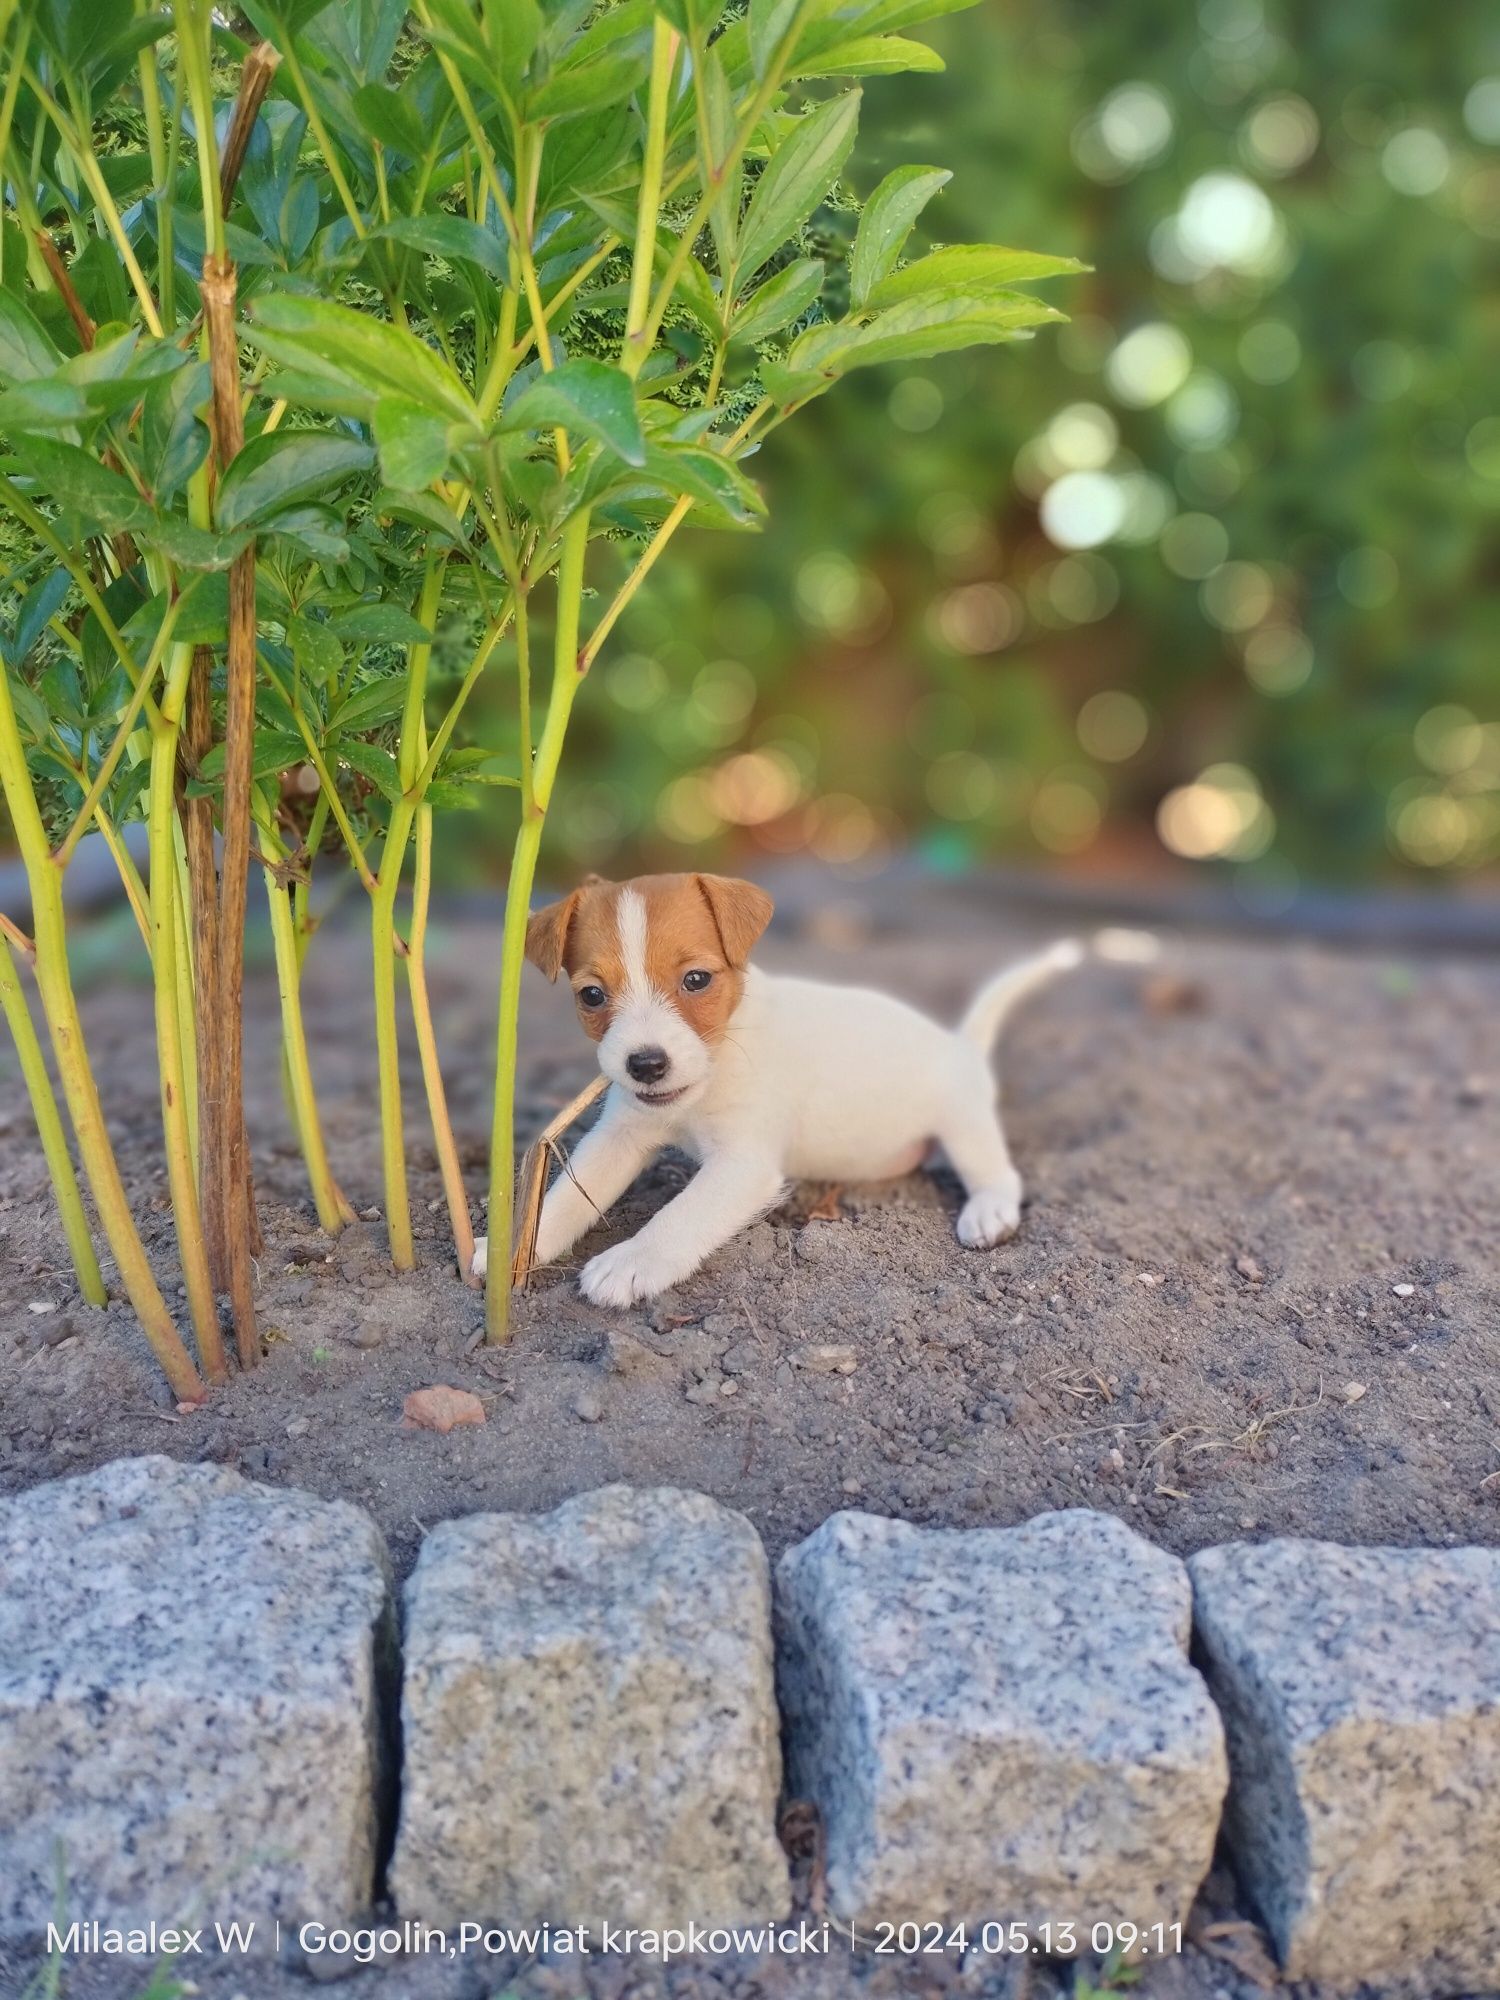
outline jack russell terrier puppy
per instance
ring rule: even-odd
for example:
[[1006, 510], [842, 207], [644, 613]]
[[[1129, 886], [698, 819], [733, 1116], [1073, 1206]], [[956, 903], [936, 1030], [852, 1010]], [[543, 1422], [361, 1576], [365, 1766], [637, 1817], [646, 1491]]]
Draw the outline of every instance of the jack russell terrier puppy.
[[[633, 1236], [596, 1254], [582, 1269], [579, 1289], [594, 1303], [625, 1309], [686, 1279], [707, 1257], [775, 1204], [789, 1180], [874, 1181], [911, 1172], [940, 1145], [967, 1192], [956, 1231], [964, 1246], [987, 1249], [1011, 1236], [1019, 1225], [1022, 1185], [1002, 1133], [989, 1057], [1003, 1021], [1018, 1001], [1083, 958], [1080, 946], [1066, 941], [1001, 973], [978, 993], [957, 1029], [947, 1029], [885, 993], [765, 973], [747, 962], [773, 911], [770, 896], [749, 882], [704, 874], [668, 874], [614, 883], [595, 877], [530, 919], [526, 955], [552, 980], [566, 970], [580, 1018], [610, 1085], [601, 1113], [545, 1196], [536, 1250], [538, 1264], [556, 1261], [616, 1202], [663, 1146], [677, 1146], [701, 1163], [696, 1176]], [[487, 1245], [479, 1242], [473, 1269], [484, 1272]]]

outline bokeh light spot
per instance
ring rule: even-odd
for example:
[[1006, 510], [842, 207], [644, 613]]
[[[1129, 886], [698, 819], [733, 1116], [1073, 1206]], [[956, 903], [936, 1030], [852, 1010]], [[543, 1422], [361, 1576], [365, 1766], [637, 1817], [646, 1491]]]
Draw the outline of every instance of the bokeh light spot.
[[1114, 89], [1100, 104], [1097, 115], [1099, 133], [1105, 147], [1123, 167], [1138, 168], [1161, 156], [1170, 142], [1174, 127], [1173, 109], [1163, 92], [1152, 84], [1131, 81]]
[[1080, 710], [1076, 726], [1080, 745], [1088, 755], [1105, 762], [1123, 762], [1136, 755], [1145, 743], [1149, 726], [1147, 710], [1137, 697], [1121, 690], [1104, 690], [1090, 697]]
[[1312, 158], [1319, 140], [1319, 126], [1316, 113], [1305, 99], [1290, 93], [1269, 98], [1257, 107], [1245, 124], [1242, 142], [1250, 163], [1266, 174], [1283, 175], [1294, 172]]
[[641, 653], [629, 653], [621, 656], [608, 667], [606, 685], [611, 699], [619, 706], [631, 712], [642, 713], [654, 708], [667, 691], [668, 682], [666, 674], [658, 659]]
[[1164, 527], [1160, 540], [1160, 550], [1163, 562], [1176, 574], [1190, 580], [1201, 580], [1212, 574], [1228, 558], [1229, 537], [1221, 522], [1214, 516], [1198, 512], [1189, 512], [1177, 516]]
[[1202, 176], [1189, 187], [1172, 223], [1173, 241], [1184, 262], [1199, 275], [1218, 269], [1251, 275], [1266, 275], [1276, 267], [1283, 249], [1283, 237], [1276, 210], [1262, 188], [1241, 174], [1217, 172]]
[[932, 429], [942, 418], [944, 407], [943, 393], [936, 383], [921, 375], [908, 375], [898, 380], [892, 389], [888, 401], [888, 413], [892, 422], [899, 428], [910, 433], [919, 433]]
[[1395, 597], [1399, 583], [1399, 569], [1387, 551], [1375, 546], [1365, 546], [1349, 551], [1340, 561], [1337, 573], [1338, 587], [1348, 602], [1361, 609], [1375, 609], [1389, 603]]
[[1407, 393], [1414, 381], [1415, 369], [1410, 350], [1396, 341], [1382, 338], [1365, 343], [1355, 351], [1350, 364], [1352, 377], [1359, 393], [1371, 402], [1394, 402]]
[[656, 814], [658, 826], [671, 839], [689, 844], [696, 844], [712, 838], [723, 830], [723, 821], [715, 807], [707, 778], [699, 771], [678, 777], [665, 787], [658, 800]]
[[1040, 503], [1041, 527], [1055, 546], [1071, 549], [1092, 548], [1107, 541], [1120, 529], [1125, 517], [1125, 499], [1119, 481], [1102, 471], [1079, 471], [1066, 474], [1047, 489]]
[[1115, 399], [1131, 407], [1146, 408], [1166, 400], [1180, 387], [1190, 373], [1192, 356], [1189, 344], [1179, 329], [1165, 322], [1149, 322], [1134, 329], [1119, 342], [1106, 363], [1106, 380]]
[[1254, 860], [1266, 851], [1275, 835], [1274, 817], [1253, 774], [1243, 766], [1226, 763], [1207, 767], [1197, 779], [1168, 793], [1157, 810], [1157, 830], [1164, 845], [1172, 852], [1191, 860], [1227, 859]]
[[1471, 427], [1465, 441], [1465, 454], [1469, 464], [1475, 473], [1488, 480], [1500, 480], [1500, 417], [1488, 417], [1480, 420]]
[[1463, 107], [1464, 120], [1471, 135], [1483, 144], [1500, 145], [1500, 73], [1479, 79], [1466, 94]]
[[1261, 693], [1274, 697], [1289, 695], [1304, 686], [1310, 678], [1315, 661], [1313, 648], [1305, 633], [1297, 627], [1272, 623], [1263, 626], [1249, 635], [1244, 642], [1244, 662], [1247, 678]]
[[1078, 778], [1058, 776], [1047, 779], [1038, 789], [1029, 814], [1032, 832], [1039, 843], [1053, 852], [1063, 854], [1075, 853], [1088, 846], [1097, 835], [1102, 821], [1101, 803], [1091, 789]]
[[1381, 168], [1386, 180], [1397, 192], [1417, 198], [1434, 194], [1447, 179], [1451, 163], [1447, 145], [1437, 133], [1426, 127], [1411, 126], [1393, 135], [1382, 150]]
[[1425, 712], [1414, 727], [1413, 742], [1417, 755], [1430, 770], [1442, 774], [1453, 774], [1466, 769], [1478, 759], [1484, 746], [1484, 733], [1472, 712], [1458, 704], [1439, 704]]
[[711, 805], [723, 821], [741, 826], [756, 826], [791, 810], [802, 794], [802, 778], [791, 758], [776, 750], [760, 749], [731, 756], [714, 771], [709, 781]]
[[955, 651], [972, 656], [998, 652], [1018, 634], [1021, 624], [1020, 608], [1013, 592], [1003, 585], [982, 581], [953, 589], [940, 598], [935, 608], [935, 624], [941, 640]]
[[927, 771], [925, 787], [927, 796], [934, 809], [946, 818], [957, 820], [973, 820], [984, 814], [997, 798], [998, 783], [994, 768], [984, 759], [971, 751], [954, 751], [936, 758]]
[[1250, 379], [1264, 385], [1276, 385], [1291, 378], [1301, 362], [1301, 344], [1295, 331], [1283, 321], [1269, 319], [1256, 322], [1247, 328], [1238, 345], [1238, 359], [1243, 370]]
[[1205, 616], [1222, 630], [1236, 632], [1247, 631], [1259, 624], [1269, 615], [1275, 600], [1274, 586], [1268, 573], [1261, 566], [1245, 561], [1229, 561], [1216, 568], [1201, 584], [1200, 595]]
[[826, 550], [804, 560], [796, 576], [795, 593], [799, 610], [809, 623], [841, 639], [868, 641], [879, 635], [890, 617], [889, 599], [880, 579], [838, 551]]
[[1185, 447], [1211, 447], [1223, 444], [1233, 435], [1238, 422], [1238, 403], [1228, 384], [1212, 371], [1201, 369], [1193, 372], [1167, 404], [1165, 415], [1168, 432], [1175, 442]]

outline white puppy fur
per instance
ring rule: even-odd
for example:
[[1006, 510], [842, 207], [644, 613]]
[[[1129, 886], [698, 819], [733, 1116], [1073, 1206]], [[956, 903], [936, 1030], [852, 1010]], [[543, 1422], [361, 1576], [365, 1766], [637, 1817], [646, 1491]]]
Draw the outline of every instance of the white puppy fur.
[[[1068, 940], [1002, 972], [978, 993], [957, 1029], [946, 1028], [887, 994], [743, 968], [739, 1001], [711, 1042], [696, 1033], [661, 976], [652, 977], [647, 901], [628, 886], [613, 897], [619, 987], [608, 1028], [598, 1040], [600, 1065], [611, 1082], [601, 1114], [545, 1196], [536, 1251], [538, 1264], [559, 1260], [615, 1202], [663, 1147], [675, 1146], [700, 1163], [695, 1177], [633, 1236], [598, 1253], [582, 1269], [579, 1289], [595, 1303], [624, 1309], [684, 1281], [708, 1256], [776, 1203], [789, 1180], [876, 1181], [913, 1171], [938, 1145], [965, 1187], [956, 1233], [966, 1247], [988, 1248], [1011, 1236], [1019, 1225], [1023, 1186], [1004, 1140], [989, 1057], [1002, 1025], [1015, 1004], [1084, 957], [1080, 945]], [[644, 1095], [627, 1062], [642, 1051], [666, 1057], [663, 1090]], [[575, 971], [575, 988], [589, 1004], [600, 988]], [[474, 1269], [484, 1269], [483, 1242]]]

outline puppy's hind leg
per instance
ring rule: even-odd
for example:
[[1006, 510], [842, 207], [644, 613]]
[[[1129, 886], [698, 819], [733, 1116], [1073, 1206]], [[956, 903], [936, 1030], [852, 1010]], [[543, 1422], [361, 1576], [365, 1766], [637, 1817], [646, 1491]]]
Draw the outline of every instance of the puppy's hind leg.
[[1022, 1182], [1008, 1152], [997, 1106], [983, 1097], [972, 1103], [950, 1107], [937, 1135], [968, 1196], [956, 1223], [958, 1239], [969, 1248], [989, 1248], [1013, 1236], [1019, 1226]]

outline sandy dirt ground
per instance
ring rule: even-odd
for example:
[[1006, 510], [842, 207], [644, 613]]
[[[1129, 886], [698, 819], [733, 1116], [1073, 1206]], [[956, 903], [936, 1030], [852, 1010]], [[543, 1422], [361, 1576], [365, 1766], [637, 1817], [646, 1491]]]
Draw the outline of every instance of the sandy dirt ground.
[[[943, 1172], [876, 1187], [797, 1187], [783, 1206], [654, 1306], [617, 1315], [577, 1296], [577, 1256], [520, 1300], [510, 1347], [480, 1345], [481, 1301], [453, 1272], [413, 1050], [408, 1103], [420, 1269], [397, 1278], [376, 1217], [331, 1242], [318, 1233], [278, 1090], [275, 987], [263, 966], [250, 987], [253, 1144], [267, 1243], [258, 1278], [267, 1360], [194, 1413], [174, 1410], [125, 1309], [78, 1305], [13, 1063], [0, 1076], [0, 1492], [139, 1452], [205, 1459], [369, 1507], [404, 1573], [435, 1520], [480, 1510], [536, 1510], [609, 1480], [694, 1486], [747, 1513], [774, 1554], [843, 1506], [947, 1525], [1008, 1524], [1054, 1506], [1104, 1507], [1174, 1551], [1274, 1533], [1433, 1546], [1500, 1541], [1500, 957], [1432, 958], [1183, 937], [1151, 968], [1091, 962], [1011, 1022], [998, 1064], [1008, 1130], [1029, 1191], [1020, 1237], [991, 1253], [966, 1252], [955, 1242], [956, 1184]], [[897, 991], [948, 1019], [997, 965], [1055, 933], [926, 888], [863, 907], [810, 900], [765, 942], [763, 962]], [[306, 996], [334, 1168], [361, 1211], [381, 1203], [364, 938], [336, 922], [314, 944]], [[1017, 1967], [847, 1961], [739, 1967], [519, 1969], [516, 1994], [1022, 1993]], [[172, 1262], [171, 1217], [159, 1169], [149, 992], [107, 948], [84, 1013], [127, 1178], [164, 1275]], [[454, 1116], [479, 1213], [499, 914], [471, 908], [434, 928], [432, 982]], [[528, 1135], [588, 1078], [592, 1060], [566, 997], [528, 973], [523, 1105]], [[502, 1992], [515, 1970], [408, 1968], [356, 1980], [358, 2000]], [[1199, 1950], [1131, 1989], [1159, 2000], [1258, 1991], [1217, 1952]], [[399, 1428], [403, 1397], [436, 1382], [477, 1391], [489, 1421], [443, 1436]], [[686, 1163], [665, 1158], [588, 1241], [588, 1251], [635, 1227], [685, 1179]], [[280, 1994], [263, 1972], [203, 1993]], [[73, 1979], [63, 1990], [84, 2000], [138, 1990]]]

